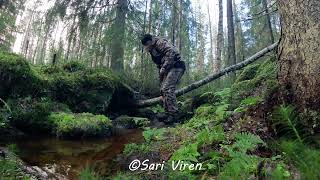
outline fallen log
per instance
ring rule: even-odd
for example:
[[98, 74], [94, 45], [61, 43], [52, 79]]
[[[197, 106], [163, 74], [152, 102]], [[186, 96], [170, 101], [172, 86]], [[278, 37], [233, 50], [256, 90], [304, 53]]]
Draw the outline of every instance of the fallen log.
[[[242, 69], [244, 67], [254, 62], [265, 55], [266, 54], [274, 49], [278, 46], [278, 42], [275, 43], [263, 49], [252, 56], [241, 62], [226, 68], [217, 73], [212, 74], [208, 76], [201, 80], [195, 82], [176, 91], [175, 92], [176, 96], [180, 96], [186, 93], [198, 88], [202, 86], [231, 72]], [[139, 100], [135, 102], [135, 106], [141, 107], [150, 106], [158, 103], [161, 102], [161, 97], [157, 97], [155, 98], [144, 100]]]

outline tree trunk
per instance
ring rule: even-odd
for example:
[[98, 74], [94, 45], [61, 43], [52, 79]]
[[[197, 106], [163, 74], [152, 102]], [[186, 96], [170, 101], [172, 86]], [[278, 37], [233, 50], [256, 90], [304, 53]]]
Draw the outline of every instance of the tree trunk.
[[263, 9], [265, 10], [266, 20], [266, 27], [270, 37], [269, 36], [270, 40], [269, 43], [274, 43], [274, 37], [272, 28], [270, 15], [269, 12], [267, 0], [262, 0]]
[[[183, 88], [178, 90], [175, 92], [176, 96], [180, 96], [186, 93], [196, 89], [202, 86], [207, 84], [212, 81], [217, 79], [229, 73], [239, 70], [248, 65], [254, 62], [266, 54], [274, 49], [278, 46], [278, 42], [269, 46], [258, 52], [252, 56], [243, 61], [239, 63], [226, 68], [217, 73], [212, 74], [208, 76], [203, 79], [193, 83]], [[138, 100], [134, 105], [142, 107], [146, 106], [150, 106], [158, 103], [161, 102], [161, 97], [157, 97], [152, 99], [144, 100]]]
[[215, 66], [216, 72], [219, 72], [221, 68], [221, 59], [222, 53], [223, 41], [223, 3], [222, 5], [223, 1], [221, 0], [219, 0], [219, 12], [218, 29], [217, 45], [216, 56], [216, 68]]
[[[227, 18], [228, 36], [228, 58], [227, 62], [228, 66], [236, 64], [235, 46], [234, 26], [233, 15], [233, 9], [232, 4], [233, 6], [232, 0], [227, 0]], [[233, 79], [235, 79], [235, 73], [231, 73], [232, 80]]]
[[127, 8], [128, 4], [127, 0], [118, 0], [118, 2], [116, 12], [116, 17], [112, 28], [113, 34], [113, 36], [111, 44], [111, 69], [117, 72], [122, 72], [124, 69], [124, 64], [123, 60], [124, 56], [124, 45], [123, 45], [125, 38], [125, 31], [126, 17], [128, 6]]
[[292, 103], [297, 106], [300, 110], [307, 109], [319, 110], [320, 106], [320, 93], [319, 89], [320, 85], [320, 75], [319, 71], [320, 67], [320, 61], [319, 57], [320, 47], [320, 0], [297, 0], [295, 1], [283, 0], [278, 2], [278, 6], [281, 19], [282, 33], [278, 53], [278, 62], [279, 66], [278, 71], [278, 79], [281, 87], [283, 100], [287, 102]]
[[172, 21], [171, 36], [172, 34], [171, 40], [173, 45], [176, 46], [176, 29], [177, 21], [176, 23], [177, 13], [177, 9], [176, 11], [177, 4], [176, 0], [173, 0], [172, 3], [172, 15], [171, 19], [172, 17]]
[[211, 66], [211, 68], [210, 69], [214, 70], [211, 72], [214, 72], [215, 67], [214, 69], [213, 50], [213, 38], [212, 25], [210, 11], [209, 5], [209, 1], [207, 0], [207, 5], [208, 17], [209, 25], [208, 23], [209, 27], [209, 31], [210, 43], [210, 48], [208, 56], [209, 63]]
[[[233, 1], [234, 12], [235, 16], [235, 22], [236, 30], [235, 34], [236, 38], [235, 37], [236, 45], [236, 58], [237, 62], [239, 62], [243, 61], [245, 57], [244, 48], [244, 38], [243, 33], [242, 26], [237, 9], [237, 7], [235, 3], [235, 1]], [[270, 43], [271, 44], [275, 42]]]

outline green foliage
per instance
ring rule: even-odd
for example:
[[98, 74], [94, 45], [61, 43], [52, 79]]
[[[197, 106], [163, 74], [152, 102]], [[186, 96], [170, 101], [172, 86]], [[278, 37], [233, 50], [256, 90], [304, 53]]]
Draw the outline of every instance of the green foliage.
[[319, 169], [320, 163], [320, 153], [319, 149], [315, 149], [304, 144], [300, 142], [294, 141], [283, 141], [281, 142], [280, 143], [280, 150], [284, 152], [289, 162], [291, 162], [297, 167], [300, 172], [302, 176], [302, 179], [319, 179], [320, 177], [320, 173]]
[[242, 100], [239, 107], [234, 110], [234, 112], [243, 112], [247, 111], [247, 110], [249, 107], [257, 105], [258, 103], [262, 101], [263, 100], [259, 97], [255, 97], [249, 96], [251, 97], [248, 97]]
[[205, 128], [201, 131], [195, 135], [196, 142], [201, 146], [202, 145], [209, 145], [215, 142], [220, 142], [224, 140], [225, 138], [224, 130], [223, 129], [221, 125], [218, 125], [214, 127], [209, 129], [208, 127]]
[[236, 83], [247, 80], [253, 79], [255, 76], [258, 70], [260, 65], [262, 64], [258, 63], [255, 63], [250, 65], [249, 65], [245, 67], [242, 71], [237, 77], [236, 81], [234, 82]]
[[111, 129], [111, 121], [106, 117], [102, 115], [94, 115], [90, 113], [84, 113], [74, 114], [59, 112], [55, 113], [51, 113], [49, 117], [49, 122], [52, 122], [55, 126], [54, 131], [57, 137], [64, 138], [90, 137], [99, 137], [110, 136], [111, 132], [110, 127]]
[[0, 97], [5, 98], [9, 96], [25, 96], [37, 94], [42, 89], [43, 85], [39, 75], [32, 69], [26, 60], [22, 57], [18, 55], [11, 53], [4, 52], [0, 51], [0, 65], [1, 63], [0, 70], [1, 73], [0, 78]]
[[19, 169], [17, 162], [13, 160], [4, 160], [0, 159], [0, 179], [9, 179], [11, 180], [16, 179], [17, 171], [18, 173]]
[[149, 119], [145, 118], [137, 117], [131, 117], [126, 115], [122, 115], [122, 116], [117, 117], [113, 122], [115, 125], [123, 127], [128, 129], [139, 128], [147, 127], [150, 123]]
[[156, 105], [151, 107], [151, 110], [155, 113], [160, 113], [164, 112], [164, 110], [163, 106], [162, 106], [158, 104]]
[[264, 142], [257, 136], [250, 133], [244, 133], [236, 133], [235, 138], [236, 142], [234, 144], [230, 145], [224, 145], [223, 147], [228, 153], [229, 157], [231, 160], [224, 166], [223, 170], [219, 175], [219, 179], [245, 179], [249, 178], [249, 176], [257, 170], [257, 166], [260, 160], [260, 158], [256, 156], [247, 154], [247, 151], [252, 150], [259, 144], [264, 144]]
[[278, 163], [272, 173], [270, 179], [277, 180], [284, 180], [289, 179], [290, 175], [290, 173], [286, 166], [283, 162], [279, 163]]
[[175, 153], [171, 156], [170, 161], [176, 160], [174, 161], [183, 161], [187, 163], [196, 162], [198, 162], [198, 159], [197, 159], [200, 155], [200, 153], [198, 151], [198, 144], [196, 143], [192, 143], [194, 144], [188, 144], [181, 147], [177, 150], [174, 152]]
[[79, 175], [79, 180], [102, 180], [102, 177], [101, 177], [95, 173], [95, 172], [92, 168], [88, 167], [82, 170], [81, 171]]
[[159, 128], [152, 128], [154, 129], [148, 128], [147, 127], [145, 131], [143, 131], [143, 136], [148, 144], [149, 142], [150, 144], [151, 140], [162, 140], [165, 138], [164, 135], [165, 131], [166, 133], [166, 129], [162, 128], [158, 129]]
[[277, 108], [273, 114], [273, 120], [274, 126], [279, 127], [277, 128], [281, 133], [285, 133], [288, 134], [293, 133], [295, 137], [300, 141], [298, 142], [302, 142], [302, 139], [300, 134], [299, 133], [298, 128], [299, 124], [299, 120], [297, 116], [297, 114], [294, 107], [290, 105], [287, 106], [283, 105], [282, 105], [278, 108]]
[[145, 143], [141, 144], [132, 143], [130, 144], [126, 144], [126, 145], [123, 152], [124, 155], [129, 156], [133, 154], [137, 154], [142, 153], [144, 154], [150, 152], [152, 150], [150, 145]]
[[46, 98], [34, 99], [30, 97], [26, 97], [26, 98], [14, 100], [9, 100], [8, 103], [11, 108], [12, 113], [10, 113], [10, 124], [15, 126], [25, 132], [36, 133], [50, 133], [50, 131], [54, 126], [53, 122], [48, 121], [48, 117], [52, 111], [70, 111], [66, 105], [55, 103], [50, 100]]

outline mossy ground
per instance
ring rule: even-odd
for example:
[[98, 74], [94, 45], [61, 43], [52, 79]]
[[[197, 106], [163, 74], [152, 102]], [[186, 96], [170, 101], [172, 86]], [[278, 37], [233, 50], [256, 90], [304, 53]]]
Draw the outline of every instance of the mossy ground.
[[110, 135], [110, 120], [106, 117], [97, 115], [100, 114], [108, 115], [110, 110], [123, 104], [128, 105], [133, 97], [130, 87], [123, 83], [123, 78], [118, 76], [107, 68], [87, 68], [83, 64], [76, 62], [68, 62], [63, 64], [46, 66], [33, 66], [28, 63], [26, 59], [16, 54], [5, 52], [0, 52], [0, 95], [1, 99], [0, 106], [0, 128], [6, 128], [12, 126], [26, 133], [39, 134], [49, 134], [56, 135], [60, 137], [72, 137], [101, 136]]
[[[320, 152], [320, 151], [307, 145], [301, 145], [294, 149], [295, 138], [290, 140], [291, 137], [285, 136], [283, 138], [288, 139], [292, 146], [288, 146], [281, 144], [281, 146], [273, 146], [272, 143], [278, 143], [278, 141], [270, 141], [270, 137], [277, 138], [274, 132], [274, 128], [268, 120], [270, 119], [276, 106], [278, 108], [277, 102], [272, 102], [277, 90], [276, 71], [276, 63], [272, 59], [256, 64], [250, 65], [241, 72], [234, 84], [230, 87], [217, 92], [208, 92], [199, 96], [203, 99], [195, 104], [190, 103], [185, 103], [183, 108], [187, 111], [192, 111], [193, 117], [184, 123], [175, 127], [156, 129], [148, 129], [144, 131], [145, 143], [139, 144], [130, 144], [126, 146], [123, 157], [123, 161], [130, 162], [132, 156], [141, 160], [148, 158], [156, 162], [170, 162], [174, 160], [180, 160], [191, 163], [202, 163], [204, 168], [199, 171], [174, 171], [170, 168], [166, 168], [161, 171], [148, 171], [151, 173], [144, 173], [144, 177], [133, 175], [135, 174], [127, 171], [126, 177], [133, 179], [151, 179], [155, 178], [174, 179], [248, 179], [255, 178], [278, 179], [291, 179], [294, 177], [299, 176], [305, 179], [318, 177], [319, 173], [314, 171], [318, 166], [318, 158], [311, 160], [312, 156]], [[159, 155], [156, 158], [149, 158], [153, 154]], [[307, 150], [298, 153], [300, 147]], [[123, 173], [114, 177], [117, 178], [122, 177]], [[309, 167], [312, 170], [306, 170], [305, 167]], [[303, 154], [310, 151], [310, 155]], [[193, 110], [194, 105], [198, 108]], [[315, 122], [316, 117], [313, 118]]]

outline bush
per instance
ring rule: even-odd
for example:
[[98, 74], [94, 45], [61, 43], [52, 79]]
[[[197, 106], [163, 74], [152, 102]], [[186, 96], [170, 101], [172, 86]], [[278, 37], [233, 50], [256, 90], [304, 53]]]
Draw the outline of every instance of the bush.
[[72, 113], [55, 112], [57, 113], [52, 113], [49, 117], [49, 121], [53, 123], [55, 126], [54, 131], [57, 137], [62, 138], [68, 138], [89, 137], [101, 137], [110, 136], [111, 134], [111, 121], [106, 117], [102, 115], [94, 115], [90, 113], [70, 114]]

